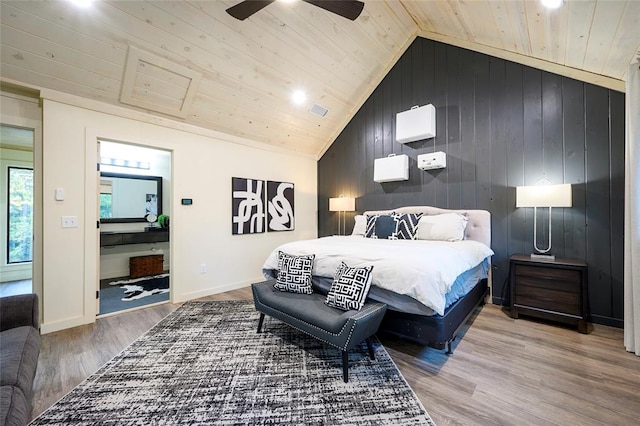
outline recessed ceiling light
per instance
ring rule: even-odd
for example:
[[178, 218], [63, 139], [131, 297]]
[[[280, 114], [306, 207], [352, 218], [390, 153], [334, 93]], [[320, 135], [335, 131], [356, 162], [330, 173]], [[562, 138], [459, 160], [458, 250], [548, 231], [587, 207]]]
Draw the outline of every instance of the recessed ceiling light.
[[541, 0], [542, 5], [548, 8], [552, 9], [556, 9], [562, 6], [563, 4], [563, 0]]
[[67, 0], [69, 1], [77, 6], [82, 8], [86, 8], [92, 5], [93, 2], [94, 4], [94, 0]]
[[300, 90], [297, 90], [293, 92], [292, 97], [292, 102], [297, 105], [301, 105], [306, 99], [306, 95], [304, 91]]

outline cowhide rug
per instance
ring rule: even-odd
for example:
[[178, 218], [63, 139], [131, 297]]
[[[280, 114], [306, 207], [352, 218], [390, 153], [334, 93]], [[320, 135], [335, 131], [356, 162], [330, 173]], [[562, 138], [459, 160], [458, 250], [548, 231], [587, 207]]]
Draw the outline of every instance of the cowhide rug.
[[113, 281], [108, 284], [111, 286], [119, 286], [124, 289], [124, 295], [121, 300], [124, 301], [131, 301], [140, 299], [155, 294], [169, 293], [169, 272], [157, 275], [137, 278], [133, 279]]

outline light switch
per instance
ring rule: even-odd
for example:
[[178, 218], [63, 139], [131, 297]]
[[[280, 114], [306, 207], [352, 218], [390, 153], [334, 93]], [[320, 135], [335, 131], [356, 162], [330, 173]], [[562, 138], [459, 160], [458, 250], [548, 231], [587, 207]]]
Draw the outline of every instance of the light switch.
[[62, 216], [62, 221], [61, 219], [62, 224], [62, 228], [77, 228], [78, 226], [78, 217], [76, 216]]
[[64, 199], [64, 189], [62, 188], [56, 188], [55, 191], [55, 200], [59, 201], [63, 201]]

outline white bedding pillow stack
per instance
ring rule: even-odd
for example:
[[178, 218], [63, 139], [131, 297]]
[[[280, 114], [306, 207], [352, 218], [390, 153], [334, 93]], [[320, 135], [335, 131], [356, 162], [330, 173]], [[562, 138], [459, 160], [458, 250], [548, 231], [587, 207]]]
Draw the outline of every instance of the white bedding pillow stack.
[[352, 234], [353, 235], [365, 236], [366, 231], [366, 227], [367, 221], [365, 216], [363, 215], [357, 215], [353, 218], [355, 219], [355, 224], [353, 229]]
[[417, 240], [457, 241], [463, 240], [465, 231], [469, 219], [465, 215], [457, 213], [446, 213], [437, 215], [424, 215], [419, 219], [416, 235]]

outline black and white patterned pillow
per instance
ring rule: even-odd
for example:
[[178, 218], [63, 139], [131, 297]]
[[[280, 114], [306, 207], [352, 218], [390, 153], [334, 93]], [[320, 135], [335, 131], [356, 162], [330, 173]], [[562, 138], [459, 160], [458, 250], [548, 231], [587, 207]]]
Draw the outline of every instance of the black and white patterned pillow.
[[336, 275], [327, 296], [325, 303], [330, 306], [343, 310], [360, 310], [363, 306], [371, 285], [373, 265], [365, 267], [350, 267], [342, 261], [336, 272]]
[[405, 239], [414, 240], [415, 238], [418, 227], [418, 223], [423, 214], [424, 213], [419, 213], [415, 214], [397, 214], [397, 228], [396, 235], [398, 239]]
[[375, 226], [377, 219], [380, 215], [375, 215], [371, 216], [366, 216], [366, 226], [365, 237], [368, 238], [374, 238], [375, 232]]
[[309, 294], [313, 293], [311, 281], [311, 276], [315, 255], [303, 255], [297, 256], [279, 251], [278, 268], [277, 280], [273, 287], [279, 290], [297, 293]]

